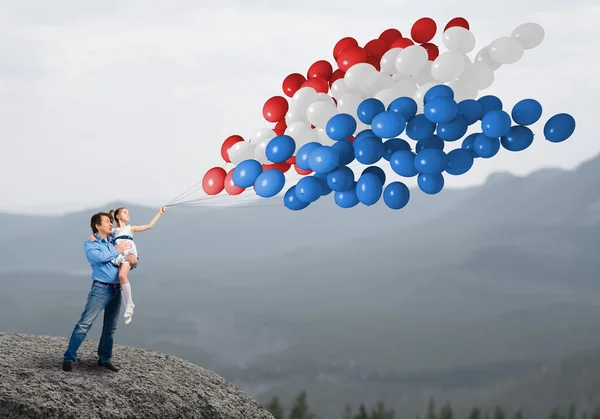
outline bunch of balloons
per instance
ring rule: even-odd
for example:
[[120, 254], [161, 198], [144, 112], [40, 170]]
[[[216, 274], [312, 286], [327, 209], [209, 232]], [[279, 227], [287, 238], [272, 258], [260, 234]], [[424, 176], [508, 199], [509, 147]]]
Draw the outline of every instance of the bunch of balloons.
[[[529, 127], [542, 117], [542, 105], [534, 99], [520, 100], [508, 114], [499, 97], [488, 95], [476, 99], [479, 92], [493, 85], [497, 68], [516, 62], [523, 57], [524, 51], [538, 46], [544, 38], [544, 29], [536, 23], [526, 23], [517, 27], [510, 36], [499, 37], [479, 51], [472, 62], [467, 54], [475, 48], [475, 38], [465, 18], [453, 18], [445, 27], [441, 40], [448, 51], [440, 53], [439, 47], [431, 42], [437, 30], [435, 20], [423, 17], [412, 26], [409, 39], [395, 29], [388, 29], [361, 47], [353, 37], [342, 38], [334, 46], [333, 55], [337, 68], [325, 60], [315, 61], [305, 75], [298, 73], [289, 74], [282, 82], [284, 96], [272, 96], [263, 105], [263, 117], [275, 127], [261, 129], [247, 141], [239, 135], [231, 135], [222, 143], [221, 154], [224, 161], [236, 166], [227, 173], [222, 167], [213, 167], [204, 176], [203, 189], [209, 196], [225, 192], [235, 196], [252, 187], [259, 197], [270, 198], [282, 192], [286, 183], [285, 173], [293, 167], [302, 178], [284, 193], [284, 205], [291, 210], [303, 209], [323, 196], [333, 193], [336, 204], [345, 209], [359, 204], [372, 205], [382, 199], [389, 208], [400, 209], [407, 205], [410, 195], [408, 187], [400, 181], [386, 182], [386, 173], [377, 164], [383, 159], [401, 177], [416, 177], [419, 188], [427, 194], [436, 194], [444, 188], [444, 173], [456, 176], [466, 173], [477, 158], [487, 159], [496, 155], [501, 147], [514, 152], [524, 150], [532, 144], [534, 135]], [[561, 142], [570, 137], [575, 130], [575, 120], [568, 114], [556, 114], [544, 124], [544, 137], [551, 142]], [[354, 161], [367, 166], [357, 178], [349, 165]], [[445, 144], [463, 139], [461, 146], [445, 153]], [[469, 127], [479, 124], [478, 131], [465, 137]], [[415, 142], [414, 146], [404, 139], [398, 137], [402, 134]]]

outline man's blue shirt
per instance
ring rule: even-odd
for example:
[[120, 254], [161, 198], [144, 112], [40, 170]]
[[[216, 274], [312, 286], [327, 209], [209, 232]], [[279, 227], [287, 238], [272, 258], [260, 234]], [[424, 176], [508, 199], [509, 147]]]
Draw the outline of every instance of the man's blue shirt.
[[[118, 267], [111, 262], [114, 259], [120, 255], [112, 243], [96, 235], [95, 236], [97, 240], [96, 242], [88, 240], [84, 242], [84, 249], [86, 257], [92, 268], [92, 280], [96, 280], [102, 282], [115, 284], [119, 283], [118, 273], [119, 271]], [[132, 268], [136, 267], [134, 264]]]

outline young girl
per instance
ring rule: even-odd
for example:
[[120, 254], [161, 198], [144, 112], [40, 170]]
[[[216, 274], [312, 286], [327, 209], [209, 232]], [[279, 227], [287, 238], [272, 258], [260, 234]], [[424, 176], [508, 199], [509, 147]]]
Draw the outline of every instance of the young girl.
[[[128, 274], [131, 268], [125, 257], [129, 254], [133, 254], [137, 256], [137, 249], [133, 240], [133, 233], [142, 232], [151, 229], [166, 210], [166, 206], [162, 206], [154, 218], [148, 224], [140, 226], [133, 226], [129, 225], [130, 217], [129, 211], [123, 207], [108, 211], [112, 222], [117, 224], [112, 230], [111, 237], [112, 241], [115, 245], [122, 241], [127, 240], [131, 242], [132, 247], [119, 256], [111, 262], [119, 267], [119, 278], [123, 295], [125, 299], [126, 308], [124, 313], [125, 321], [125, 325], [131, 322], [135, 305], [133, 304], [131, 289], [128, 279]], [[97, 240], [93, 236], [89, 240]]]

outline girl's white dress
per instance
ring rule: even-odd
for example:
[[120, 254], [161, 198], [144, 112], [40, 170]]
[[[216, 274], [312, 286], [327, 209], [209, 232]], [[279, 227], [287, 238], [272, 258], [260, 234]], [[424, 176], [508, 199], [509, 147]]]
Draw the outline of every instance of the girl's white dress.
[[122, 263], [130, 263], [124, 258], [129, 254], [134, 254], [137, 258], [137, 249], [134, 241], [133, 240], [133, 236], [130, 225], [125, 225], [124, 227], [120, 228], [117, 227], [113, 228], [111, 235], [114, 246], [123, 241], [128, 241], [131, 243], [131, 247], [112, 261], [112, 263], [118, 266]]

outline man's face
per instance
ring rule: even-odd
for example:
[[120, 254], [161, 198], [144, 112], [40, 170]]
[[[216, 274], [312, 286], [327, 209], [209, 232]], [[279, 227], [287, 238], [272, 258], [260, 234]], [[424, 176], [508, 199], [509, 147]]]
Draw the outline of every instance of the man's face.
[[102, 216], [101, 223], [101, 224], [96, 226], [99, 234], [104, 236], [108, 236], [112, 231], [112, 223], [109, 218], [110, 217], [104, 216]]

